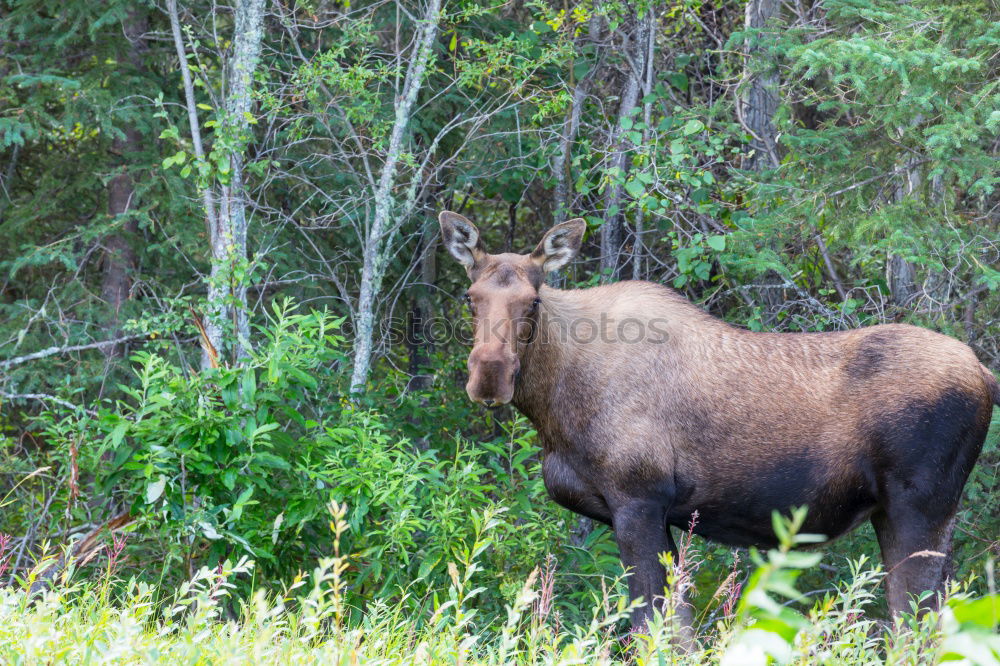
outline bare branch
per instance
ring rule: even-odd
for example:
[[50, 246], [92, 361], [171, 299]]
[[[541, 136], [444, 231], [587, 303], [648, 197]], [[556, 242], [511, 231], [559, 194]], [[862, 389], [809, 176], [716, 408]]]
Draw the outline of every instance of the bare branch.
[[85, 344], [60, 347], [49, 347], [33, 353], [11, 359], [0, 361], [0, 369], [4, 369], [42, 358], [59, 354], [106, 347], [110, 345], [114, 345], [133, 340], [145, 338], [145, 335], [132, 335], [109, 340]]

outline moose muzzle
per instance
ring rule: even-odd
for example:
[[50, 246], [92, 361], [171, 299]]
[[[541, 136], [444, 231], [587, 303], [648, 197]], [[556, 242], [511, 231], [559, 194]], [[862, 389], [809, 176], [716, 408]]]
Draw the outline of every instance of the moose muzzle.
[[473, 350], [468, 359], [469, 377], [466, 390], [470, 399], [490, 407], [509, 403], [513, 397], [515, 380], [519, 369], [518, 357], [502, 346], [498, 345], [490, 348], [478, 347]]

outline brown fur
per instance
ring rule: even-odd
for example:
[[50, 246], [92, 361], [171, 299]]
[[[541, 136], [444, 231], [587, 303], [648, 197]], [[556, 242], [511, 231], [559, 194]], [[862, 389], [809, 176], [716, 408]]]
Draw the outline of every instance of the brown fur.
[[[543, 474], [551, 496], [568, 508], [614, 526], [624, 563], [633, 569], [629, 592], [648, 599], [663, 595], [664, 572], [656, 561], [658, 552], [675, 549], [668, 526], [684, 527], [697, 510], [696, 533], [732, 545], [772, 545], [771, 513], [804, 504], [810, 508], [805, 529], [833, 540], [870, 518], [876, 528], [889, 576], [887, 593], [892, 611], [909, 610], [908, 595], [942, 588], [948, 565], [945, 557], [909, 557], [920, 550], [948, 552], [954, 516], [962, 490], [987, 434], [993, 404], [1000, 404], [1000, 387], [967, 346], [947, 336], [909, 325], [885, 325], [843, 332], [806, 334], [753, 333], [716, 320], [664, 286], [642, 282], [625, 282], [588, 289], [563, 291], [540, 285], [538, 248], [532, 255], [479, 255], [470, 271], [477, 335], [470, 361], [469, 396], [487, 403], [510, 401], [536, 425], [544, 451]], [[632, 335], [614, 336], [630, 328], [648, 333], [642, 342]], [[649, 608], [635, 616], [639, 625], [648, 617]], [[576, 338], [564, 333], [575, 325]]]

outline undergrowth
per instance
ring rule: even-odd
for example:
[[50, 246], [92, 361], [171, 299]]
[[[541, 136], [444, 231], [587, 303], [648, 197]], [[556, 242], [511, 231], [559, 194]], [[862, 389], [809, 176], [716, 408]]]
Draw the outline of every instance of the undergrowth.
[[[18, 585], [0, 588], [0, 660], [4, 663], [77, 663], [244, 664], [248, 663], [401, 664], [549, 664], [825, 664], [1000, 663], [1000, 637], [995, 632], [1000, 616], [1000, 601], [989, 566], [984, 579], [951, 584], [941, 612], [903, 618], [889, 629], [865, 616], [884, 574], [863, 557], [854, 563], [850, 582], [808, 606], [794, 584], [801, 569], [815, 565], [820, 555], [794, 550], [812, 537], [797, 533], [805, 512], [774, 520], [782, 545], [766, 553], [751, 552], [756, 567], [737, 603], [713, 622], [703, 623], [691, 651], [678, 649], [672, 611], [656, 615], [645, 633], [629, 633], [625, 627], [629, 608], [613, 581], [605, 581], [606, 596], [589, 611], [590, 620], [565, 626], [553, 608], [551, 573], [544, 567], [533, 570], [504, 612], [493, 616], [479, 613], [477, 598], [492, 592], [474, 582], [480, 559], [494, 546], [493, 539], [505, 517], [502, 509], [490, 509], [478, 518], [475, 537], [461, 556], [447, 564], [449, 584], [435, 594], [433, 605], [415, 616], [406, 602], [376, 602], [361, 610], [348, 607], [352, 556], [339, 548], [349, 530], [347, 506], [329, 504], [332, 551], [311, 573], [298, 575], [288, 587], [278, 590], [258, 588], [241, 598], [236, 581], [253, 578], [254, 562], [246, 557], [202, 569], [170, 594], [145, 581], [118, 578], [114, 550], [110, 548], [103, 577], [75, 583], [72, 562], [52, 587], [34, 595], [29, 588], [50, 561], [43, 561]], [[970, 590], [984, 582], [990, 593], [976, 599]], [[720, 597], [732, 591], [727, 578], [719, 586]], [[670, 562], [674, 579], [687, 575]]]

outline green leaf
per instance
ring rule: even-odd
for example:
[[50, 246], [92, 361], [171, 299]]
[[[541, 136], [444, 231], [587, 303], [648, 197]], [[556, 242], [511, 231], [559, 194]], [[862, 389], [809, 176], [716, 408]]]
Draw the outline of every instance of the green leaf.
[[707, 245], [714, 250], [718, 252], [724, 251], [726, 244], [726, 235], [714, 235], [708, 237], [706, 240]]
[[689, 136], [697, 133], [702, 131], [704, 127], [703, 123], [699, 120], [695, 119], [690, 119], [684, 126], [682, 131], [685, 136]]
[[262, 466], [270, 467], [285, 470], [290, 469], [289, 463], [285, 460], [275, 455], [264, 452], [258, 452], [254, 457], [254, 462]]
[[110, 444], [111, 448], [118, 448], [122, 442], [129, 424], [128, 421], [123, 420], [113, 430], [110, 437]]
[[971, 601], [963, 600], [959, 601], [953, 600], [950, 603], [956, 619], [961, 623], [977, 625], [991, 630], [1000, 624], [1000, 595], [993, 594]]
[[637, 180], [631, 180], [625, 184], [625, 189], [627, 193], [631, 196], [635, 198], [639, 197], [644, 193], [645, 189], [642, 183]]
[[165, 475], [161, 474], [156, 481], [147, 486], [146, 491], [146, 500], [147, 504], [151, 504], [160, 498], [164, 491], [167, 479]]

